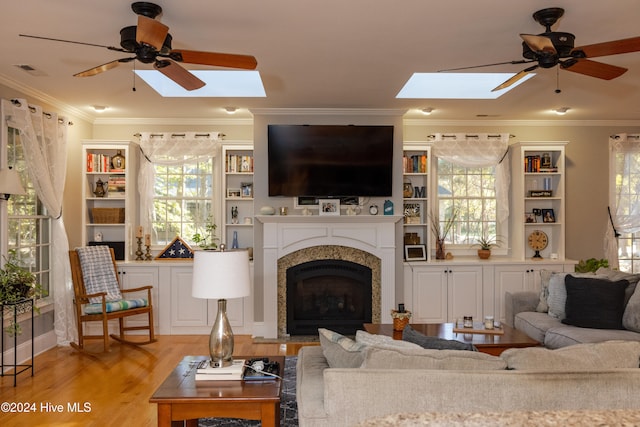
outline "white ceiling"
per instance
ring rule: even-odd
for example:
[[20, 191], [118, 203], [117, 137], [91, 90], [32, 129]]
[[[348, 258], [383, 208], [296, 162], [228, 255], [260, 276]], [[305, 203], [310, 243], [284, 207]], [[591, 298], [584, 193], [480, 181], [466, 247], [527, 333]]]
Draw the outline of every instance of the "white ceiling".
[[[93, 77], [77, 78], [72, 74], [127, 55], [102, 48], [18, 37], [22, 33], [119, 47], [121, 27], [137, 24], [128, 0], [15, 0], [3, 2], [0, 23], [0, 82], [60, 105], [68, 105], [88, 116], [111, 118], [182, 118], [205, 119], [227, 116], [222, 107], [233, 106], [242, 109], [238, 117], [251, 117], [246, 109], [267, 108], [366, 109], [407, 109], [406, 118], [425, 118], [414, 111], [428, 106], [436, 109], [430, 118], [441, 120], [480, 120], [478, 114], [501, 120], [554, 120], [549, 109], [565, 106], [572, 107], [565, 120], [640, 120], [640, 52], [599, 58], [603, 62], [629, 68], [627, 73], [615, 80], [606, 81], [557, 69], [537, 70], [538, 75], [496, 100], [394, 99], [412, 73], [522, 59], [520, 33], [541, 34], [545, 29], [532, 19], [533, 11], [548, 7], [563, 7], [566, 14], [553, 29], [575, 34], [577, 46], [639, 36], [640, 6], [637, 0], [449, 0], [445, 1], [413, 0], [179, 0], [157, 0], [164, 10], [159, 19], [170, 28], [174, 48], [255, 55], [267, 94], [267, 98], [162, 98], [138, 78], [133, 92], [133, 62]], [[517, 72], [531, 64], [497, 66], [469, 71]], [[13, 66], [27, 63], [46, 75], [35, 77]], [[96, 104], [110, 107], [99, 116], [90, 107]], [[562, 93], [555, 94], [557, 73]], [[152, 67], [135, 61], [139, 70]], [[186, 65], [191, 69], [206, 69], [211, 67]]]

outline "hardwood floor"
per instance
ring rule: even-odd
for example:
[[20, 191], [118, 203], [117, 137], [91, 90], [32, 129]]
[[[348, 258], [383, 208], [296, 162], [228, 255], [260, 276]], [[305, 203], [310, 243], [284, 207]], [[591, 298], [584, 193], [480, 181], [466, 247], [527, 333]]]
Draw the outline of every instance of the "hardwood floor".
[[[0, 401], [3, 405], [0, 412], [0, 426], [157, 426], [156, 405], [148, 402], [150, 396], [185, 355], [207, 354], [208, 335], [193, 336], [159, 336], [156, 343], [138, 347], [112, 342], [111, 352], [93, 355], [79, 352], [69, 347], [55, 347], [36, 357], [34, 375], [30, 377], [30, 370], [18, 375], [17, 387], [13, 387], [13, 376], [5, 376], [0, 379]], [[280, 344], [276, 343], [254, 343], [249, 335], [235, 336], [235, 354], [249, 356], [296, 355], [302, 345], [318, 345], [312, 342]], [[88, 343], [89, 349], [99, 351], [102, 345], [98, 341]], [[6, 412], [5, 402], [12, 406], [17, 412]]]

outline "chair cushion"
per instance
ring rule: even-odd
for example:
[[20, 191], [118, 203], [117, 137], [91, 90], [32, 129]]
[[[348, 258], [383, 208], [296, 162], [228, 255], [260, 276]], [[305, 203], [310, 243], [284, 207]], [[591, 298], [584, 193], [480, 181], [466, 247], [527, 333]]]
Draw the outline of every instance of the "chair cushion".
[[[107, 301], [115, 301], [122, 300], [122, 296], [116, 274], [114, 263], [108, 246], [102, 245], [77, 248], [76, 250], [78, 254], [86, 292], [89, 294], [103, 292], [107, 293], [106, 297]], [[90, 298], [90, 303], [101, 303], [101, 298]]]
[[[110, 301], [106, 303], [106, 313], [121, 311], [135, 308], [144, 307], [148, 306], [148, 302], [146, 298], [141, 298], [139, 299], [124, 300], [114, 301]], [[102, 313], [102, 303], [93, 303], [84, 305], [84, 310], [85, 314], [98, 314]]]

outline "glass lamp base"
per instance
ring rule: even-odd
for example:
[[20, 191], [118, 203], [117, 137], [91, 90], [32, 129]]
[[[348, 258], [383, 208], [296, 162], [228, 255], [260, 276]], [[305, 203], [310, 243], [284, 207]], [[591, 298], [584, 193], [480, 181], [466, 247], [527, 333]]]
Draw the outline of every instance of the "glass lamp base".
[[209, 344], [209, 350], [211, 359], [210, 363], [212, 367], [224, 367], [231, 366], [233, 360], [232, 356], [234, 348], [234, 338], [232, 330], [226, 314], [226, 299], [218, 299], [218, 312], [210, 335]]

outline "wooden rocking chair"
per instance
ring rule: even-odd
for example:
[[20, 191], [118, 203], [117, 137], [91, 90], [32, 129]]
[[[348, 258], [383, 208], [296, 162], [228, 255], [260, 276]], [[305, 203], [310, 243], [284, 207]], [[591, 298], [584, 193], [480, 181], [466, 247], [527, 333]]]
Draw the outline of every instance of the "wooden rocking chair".
[[[119, 278], [117, 272], [117, 266], [113, 249], [106, 246], [94, 246], [69, 251], [71, 269], [74, 292], [74, 303], [76, 314], [78, 333], [78, 343], [71, 342], [70, 346], [85, 352], [84, 343], [85, 339], [103, 339], [104, 346], [102, 351], [110, 351], [109, 336], [117, 341], [134, 345], [142, 345], [151, 343], [156, 341], [154, 331], [152, 298], [151, 293], [152, 285], [131, 289], [121, 289]], [[140, 326], [126, 326], [123, 318], [141, 314], [148, 314], [148, 324]], [[145, 341], [131, 341], [125, 338], [125, 332], [135, 330], [149, 330], [149, 339]], [[89, 335], [84, 332], [84, 322], [97, 321], [102, 322], [102, 335]], [[119, 335], [109, 334], [108, 329], [108, 321], [117, 318], [119, 322]], [[146, 291], [146, 298], [128, 297], [129, 293]], [[91, 265], [86, 262], [90, 259], [89, 254], [94, 254], [95, 258], [101, 265]], [[95, 280], [97, 276], [107, 282], [107, 286], [102, 286], [99, 280]], [[83, 262], [78, 251], [94, 251], [92, 252], [83, 252]], [[83, 272], [82, 265], [85, 265], [87, 271]], [[85, 283], [86, 278], [92, 283]], [[107, 264], [111, 262], [113, 268]]]

